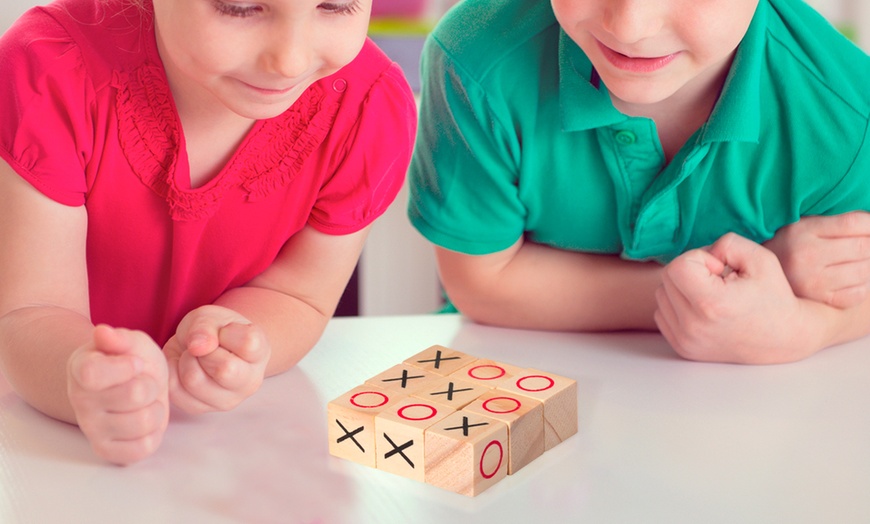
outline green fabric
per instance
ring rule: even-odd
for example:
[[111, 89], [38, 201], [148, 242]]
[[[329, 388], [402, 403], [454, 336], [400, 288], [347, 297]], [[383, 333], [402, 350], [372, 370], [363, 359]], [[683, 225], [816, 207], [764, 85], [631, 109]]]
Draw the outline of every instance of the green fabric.
[[412, 223], [430, 241], [447, 249], [472, 254], [485, 254], [503, 250], [525, 235], [528, 240], [570, 250], [621, 255], [626, 258], [668, 261], [688, 249], [709, 244], [728, 231], [759, 241], [770, 239], [778, 229], [806, 215], [835, 214], [858, 209], [870, 210], [870, 147], [867, 142], [870, 113], [870, 59], [806, 5], [796, 0], [762, 0], [738, 52], [721, 96], [711, 116], [667, 166], [652, 120], [621, 115], [611, 104], [603, 84], [597, 89], [590, 81], [593, 68], [583, 52], [559, 29], [549, 3], [538, 0], [464, 0], [440, 23], [424, 47], [420, 126], [410, 173], [411, 190], [408, 213]]

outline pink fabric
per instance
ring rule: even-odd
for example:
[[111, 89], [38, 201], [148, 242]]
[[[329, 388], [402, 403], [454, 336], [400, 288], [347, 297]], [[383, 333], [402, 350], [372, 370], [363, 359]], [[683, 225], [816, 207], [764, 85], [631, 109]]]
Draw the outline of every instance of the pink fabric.
[[372, 3], [372, 17], [388, 16], [409, 17], [418, 17], [423, 15], [430, 0], [377, 0]]
[[36, 188], [62, 205], [85, 205], [90, 218], [87, 245], [92, 321], [145, 330], [161, 343], [171, 335], [183, 315], [197, 306], [210, 303], [228, 289], [242, 285], [267, 268], [290, 237], [308, 224], [323, 232], [338, 235], [359, 231], [385, 211], [401, 187], [412, 148], [417, 117], [413, 97], [400, 69], [369, 41], [353, 62], [334, 75], [315, 84], [284, 115], [257, 123], [222, 172], [201, 188], [191, 189], [184, 140], [156, 47], [149, 15], [116, 0], [64, 0], [30, 11], [0, 39], [0, 60], [5, 75], [0, 90], [0, 156]]

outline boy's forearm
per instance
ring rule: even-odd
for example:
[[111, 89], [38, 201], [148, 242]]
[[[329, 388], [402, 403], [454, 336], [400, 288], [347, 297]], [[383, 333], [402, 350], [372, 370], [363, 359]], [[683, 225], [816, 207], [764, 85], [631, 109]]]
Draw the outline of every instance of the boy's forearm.
[[94, 327], [86, 317], [66, 309], [49, 307], [33, 307], [13, 311], [0, 318], [0, 365], [5, 376], [14, 389], [23, 399], [35, 408], [51, 417], [71, 423], [76, 422], [67, 392], [67, 362], [74, 351], [89, 340]]
[[828, 347], [853, 341], [870, 334], [870, 299], [865, 300], [857, 306], [845, 309], [838, 308], [807, 299], [802, 299], [806, 322], [802, 322], [800, 326], [793, 326], [797, 335], [796, 339], [805, 343], [807, 355], [812, 354]]
[[486, 278], [446, 276], [443, 263], [442, 273], [448, 293], [460, 311], [479, 322], [520, 328], [581, 331], [602, 331], [632, 329], [654, 330], [655, 290], [659, 286], [661, 268], [658, 264], [626, 261], [614, 256], [610, 256], [571, 252], [526, 242], [502, 268], [487, 271]]
[[244, 286], [227, 291], [214, 304], [234, 310], [264, 330], [271, 345], [272, 354], [265, 372], [268, 377], [285, 371], [294, 366], [315, 345], [332, 315], [333, 311], [321, 311], [304, 300], [266, 288]]

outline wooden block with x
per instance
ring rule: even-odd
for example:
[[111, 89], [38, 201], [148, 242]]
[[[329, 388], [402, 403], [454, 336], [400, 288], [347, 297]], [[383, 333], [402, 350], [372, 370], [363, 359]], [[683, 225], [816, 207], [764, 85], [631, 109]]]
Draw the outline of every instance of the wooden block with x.
[[375, 432], [375, 416], [397, 401], [393, 393], [366, 384], [353, 389], [329, 403], [327, 408], [329, 451], [332, 455], [371, 467], [376, 467]]
[[376, 468], [423, 482], [425, 477], [424, 434], [426, 429], [454, 411], [453, 409], [412, 397], [408, 397], [398, 401], [377, 415], [375, 421], [377, 459]]

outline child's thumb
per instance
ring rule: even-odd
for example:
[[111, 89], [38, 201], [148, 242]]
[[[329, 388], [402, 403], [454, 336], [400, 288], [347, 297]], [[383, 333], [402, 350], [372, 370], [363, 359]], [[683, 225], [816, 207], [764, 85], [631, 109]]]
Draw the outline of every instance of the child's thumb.
[[99, 324], [94, 327], [92, 335], [94, 343], [96, 349], [104, 353], [118, 355], [131, 353], [132, 345], [123, 332], [115, 328], [105, 324]]
[[736, 234], [730, 233], [720, 238], [710, 249], [710, 253], [729, 268], [738, 273], [751, 273], [765, 270], [769, 262], [777, 263], [775, 255], [758, 243]]

